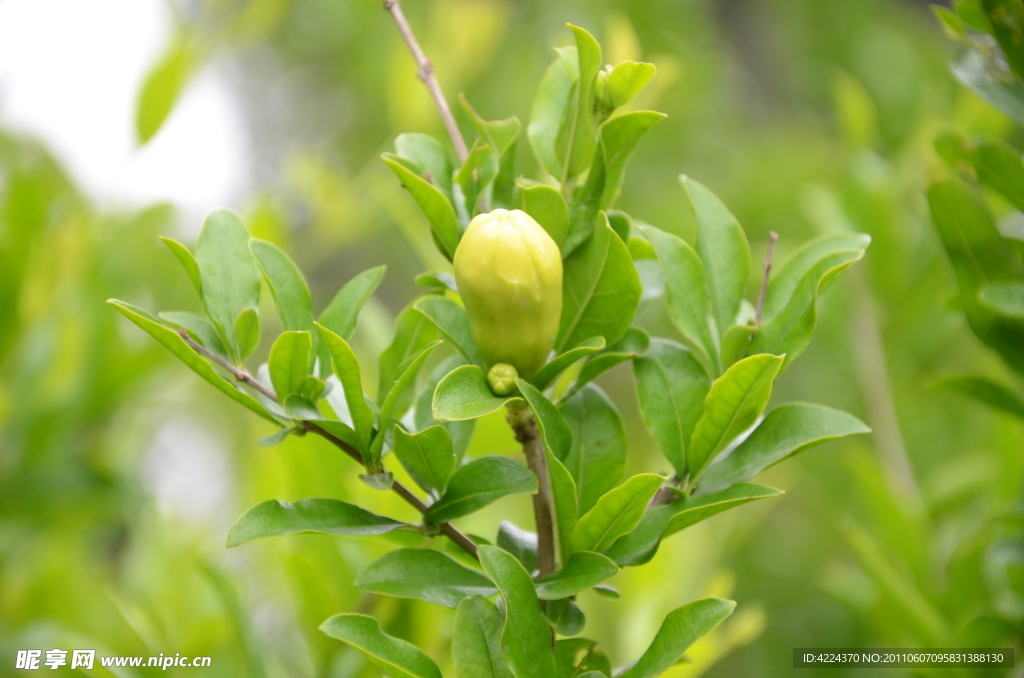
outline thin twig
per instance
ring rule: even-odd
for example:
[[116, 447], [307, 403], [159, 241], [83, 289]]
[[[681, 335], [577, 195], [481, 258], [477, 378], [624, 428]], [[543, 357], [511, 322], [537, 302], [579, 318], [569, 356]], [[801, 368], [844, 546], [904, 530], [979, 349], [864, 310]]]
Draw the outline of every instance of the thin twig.
[[761, 325], [764, 306], [766, 298], [770, 272], [772, 267], [772, 261], [775, 245], [779, 237], [776, 232], [770, 231], [767, 252], [764, 262], [764, 267], [763, 276], [756, 309], [755, 321], [758, 326]]
[[[193, 340], [186, 330], [182, 329], [177, 334], [195, 351], [224, 369], [239, 382], [250, 386], [272, 401], [279, 402], [276, 394], [247, 372], [232, 365]], [[303, 420], [298, 423], [302, 429], [320, 436], [340, 449], [359, 464], [363, 465], [362, 455], [354, 448], [313, 421]], [[477, 545], [467, 536], [449, 523], [439, 523], [438, 529], [472, 557], [477, 558]], [[394, 481], [391, 489], [422, 514], [426, 513], [428, 506], [400, 482]]]
[[417, 75], [424, 82], [436, 105], [457, 153], [461, 164], [465, 162], [469, 154], [467, 147], [437, 80], [431, 60], [427, 58], [419, 44], [401, 8], [400, 0], [383, 0], [384, 7], [391, 15], [399, 31], [413, 56], [418, 68]]
[[517, 441], [521, 443], [528, 467], [538, 478], [538, 492], [533, 495], [534, 514], [538, 538], [538, 577], [545, 577], [555, 571], [555, 543], [553, 503], [545, 448], [533, 416], [525, 411], [510, 410], [508, 417]]

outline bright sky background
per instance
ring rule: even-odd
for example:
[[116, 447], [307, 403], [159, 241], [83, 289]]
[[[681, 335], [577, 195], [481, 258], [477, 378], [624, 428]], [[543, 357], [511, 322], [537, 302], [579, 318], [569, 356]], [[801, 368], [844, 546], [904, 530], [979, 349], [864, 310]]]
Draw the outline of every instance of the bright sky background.
[[158, 135], [146, 146], [138, 149], [133, 132], [135, 98], [146, 73], [168, 44], [171, 21], [164, 0], [0, 0], [0, 124], [33, 133], [47, 144], [83, 188], [105, 207], [142, 205], [157, 200], [170, 200], [182, 209], [184, 227], [197, 229], [204, 213], [221, 206], [237, 208], [244, 191], [246, 152], [244, 135], [229, 92], [213, 71], [207, 70], [188, 86], [183, 97]]

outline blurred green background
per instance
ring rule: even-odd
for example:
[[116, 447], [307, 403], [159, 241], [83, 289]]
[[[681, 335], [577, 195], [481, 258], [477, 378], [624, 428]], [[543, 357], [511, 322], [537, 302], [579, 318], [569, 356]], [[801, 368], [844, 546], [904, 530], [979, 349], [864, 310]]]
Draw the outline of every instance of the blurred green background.
[[[649, 567], [625, 570], [615, 579], [622, 601], [581, 596], [589, 629], [620, 666], [635, 660], [669, 610], [705, 594], [736, 598], [738, 613], [695, 647], [667, 676], [791, 676], [792, 647], [1021, 646], [1024, 605], [1024, 425], [929, 385], [939, 376], [973, 371], [1008, 383], [1010, 372], [970, 332], [954, 303], [955, 282], [929, 218], [923, 192], [938, 166], [930, 141], [944, 127], [999, 136], [1021, 148], [1024, 136], [1006, 117], [952, 80], [947, 63], [952, 52], [926, 3], [890, 0], [653, 0], [642, 3], [548, 0], [408, 0], [405, 8], [451, 102], [462, 91], [485, 118], [528, 117], [534, 89], [556, 46], [571, 43], [566, 21], [587, 27], [603, 44], [607, 63], [629, 58], [655, 62], [659, 75], [632, 107], [662, 110], [670, 116], [641, 143], [627, 175], [620, 208], [653, 225], [684, 223], [680, 172], [693, 176], [719, 194], [748, 231], [756, 259], [763, 256], [769, 231], [780, 233], [779, 258], [816, 233], [851, 228], [874, 236], [865, 263], [826, 294], [812, 348], [779, 382], [773, 401], [809, 400], [847, 409], [871, 424], [874, 435], [823, 446], [768, 474], [767, 481], [788, 495], [719, 516], [668, 540]], [[390, 632], [424, 647], [444, 669], [452, 612], [426, 603], [369, 596], [353, 589], [354, 572], [387, 547], [371, 541], [303, 535], [224, 549], [227, 528], [245, 508], [267, 498], [343, 497], [410, 520], [409, 508], [359, 483], [352, 463], [320, 440], [292, 438], [276, 449], [254, 444], [272, 428], [217, 394], [102, 302], [115, 296], [147, 308], [195, 310], [200, 304], [158, 234], [192, 243], [199, 224], [172, 205], [111, 206], [77, 185], [40, 140], [0, 127], [0, 674], [8, 675], [18, 648], [93, 648], [103, 655], [211, 655], [213, 676], [379, 676], [354, 651], [318, 633], [317, 624], [338, 611], [372, 611]], [[392, 318], [415, 293], [414, 274], [441, 266], [420, 213], [379, 158], [399, 132], [424, 131], [443, 138], [443, 128], [392, 23], [376, 0], [210, 0], [172, 4], [176, 31], [157, 70], [178, 63], [183, 97], [198, 78], [212, 76], [237, 104], [237, 126], [247, 143], [246, 188], [231, 207], [244, 214], [254, 235], [282, 244], [309, 277], [317, 308], [356, 272], [387, 263], [385, 283], [363, 313], [354, 343], [361, 361], [373, 361], [388, 341]], [[600, 381], [628, 419], [632, 470], [669, 470], [639, 421], [631, 371], [624, 365]], [[466, 530], [492, 539], [500, 518], [531, 528], [528, 498], [520, 495], [464, 521]], [[470, 454], [517, 452], [499, 415], [480, 423]], [[673, 336], [661, 310], [649, 307], [640, 319], [652, 332]], [[519, 162], [529, 175], [532, 159], [524, 142]], [[160, 671], [123, 669], [115, 676], [156, 675]], [[847, 675], [841, 670], [807, 670], [798, 675]]]

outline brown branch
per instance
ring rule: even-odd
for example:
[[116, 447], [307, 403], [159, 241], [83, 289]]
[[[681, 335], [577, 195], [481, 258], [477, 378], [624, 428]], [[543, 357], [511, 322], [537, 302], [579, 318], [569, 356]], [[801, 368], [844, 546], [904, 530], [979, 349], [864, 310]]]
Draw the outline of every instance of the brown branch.
[[768, 247], [766, 257], [764, 261], [764, 270], [756, 310], [755, 321], [758, 326], [761, 325], [764, 306], [766, 298], [770, 272], [772, 267], [772, 260], [775, 245], [779, 237], [776, 232], [771, 231], [769, 235]]
[[[219, 357], [191, 338], [186, 330], [182, 329], [177, 333], [191, 348], [209, 360], [223, 368], [238, 381], [248, 385], [274, 402], [279, 402], [276, 394], [243, 369], [238, 368]], [[298, 425], [305, 430], [320, 436], [340, 449], [359, 464], [365, 466], [362, 456], [358, 450], [312, 421], [300, 420]], [[438, 529], [472, 557], [477, 558], [477, 545], [467, 536], [449, 523], [439, 523]], [[417, 497], [399, 481], [394, 481], [391, 489], [419, 512], [424, 515], [429, 507]]]
[[399, 31], [413, 56], [418, 68], [417, 75], [424, 82], [438, 109], [461, 163], [465, 162], [469, 154], [467, 147], [437, 80], [431, 60], [427, 58], [419, 44], [401, 8], [400, 0], [383, 0], [384, 7], [391, 15]]
[[527, 411], [510, 410], [508, 416], [509, 422], [513, 429], [517, 441], [521, 443], [528, 466], [538, 479], [538, 492], [533, 495], [533, 502], [538, 541], [538, 576], [543, 577], [555, 572], [555, 534], [552, 495], [545, 448], [533, 416]]

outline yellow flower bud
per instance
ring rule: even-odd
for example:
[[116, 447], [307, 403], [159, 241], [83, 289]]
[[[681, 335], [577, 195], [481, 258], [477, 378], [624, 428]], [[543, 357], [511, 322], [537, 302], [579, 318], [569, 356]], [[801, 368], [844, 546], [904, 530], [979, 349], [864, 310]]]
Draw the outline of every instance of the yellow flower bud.
[[546, 361], [553, 347], [559, 327], [562, 303], [562, 260], [559, 248], [543, 228], [527, 214], [519, 210], [498, 209], [490, 213], [478, 215], [470, 223], [455, 253], [454, 264], [456, 282], [470, 321], [470, 326], [476, 346], [489, 367], [502, 362], [514, 367], [520, 377], [530, 381]]

